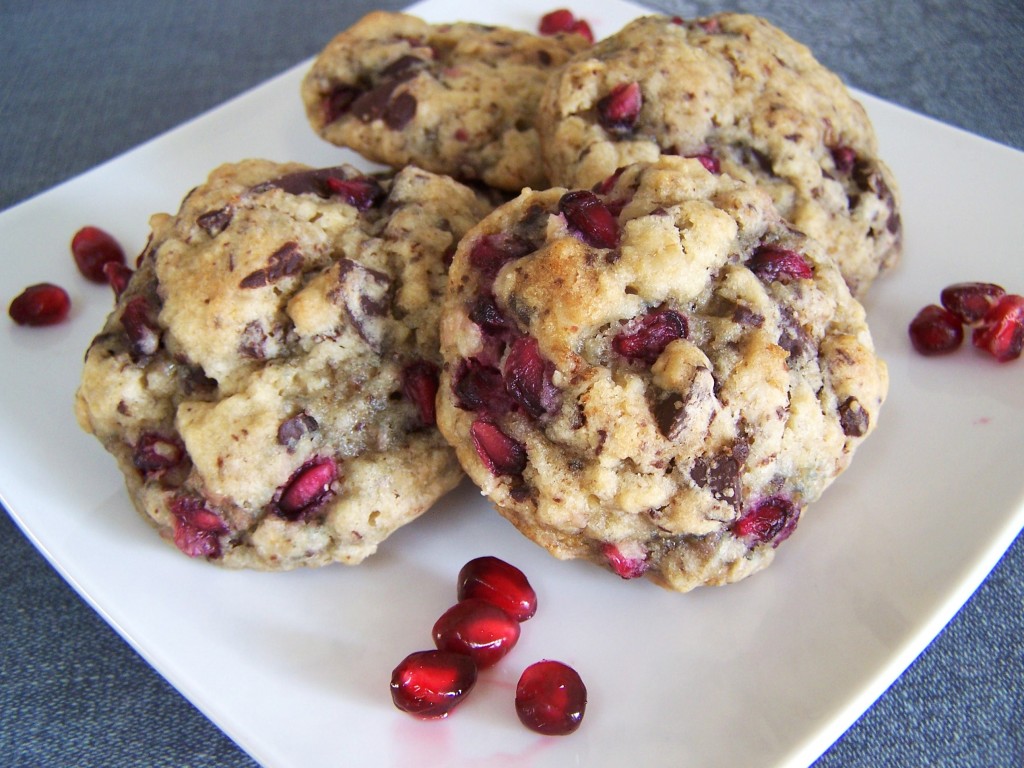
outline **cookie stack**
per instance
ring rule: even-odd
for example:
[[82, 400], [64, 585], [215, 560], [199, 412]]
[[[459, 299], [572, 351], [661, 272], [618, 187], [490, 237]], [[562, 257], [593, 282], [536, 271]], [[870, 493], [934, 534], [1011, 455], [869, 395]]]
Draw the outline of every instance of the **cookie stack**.
[[806, 48], [760, 18], [730, 13], [691, 21], [664, 16], [642, 17], [596, 45], [577, 34], [546, 36], [468, 23], [432, 25], [406, 14], [377, 12], [337, 36], [316, 59], [301, 88], [309, 122], [321, 137], [393, 170], [372, 176], [347, 166], [322, 170], [258, 160], [223, 166], [186, 198], [177, 216], [157, 215], [138, 270], [88, 353], [77, 401], [78, 420], [118, 458], [137, 508], [184, 552], [229, 566], [273, 569], [363, 560], [397, 527], [421, 514], [466, 473], [515, 527], [559, 558], [587, 558], [626, 578], [643, 576], [677, 591], [735, 581], [763, 568], [874, 427], [887, 389], [886, 366], [875, 354], [859, 297], [898, 257], [901, 244], [898, 194], [864, 110]]

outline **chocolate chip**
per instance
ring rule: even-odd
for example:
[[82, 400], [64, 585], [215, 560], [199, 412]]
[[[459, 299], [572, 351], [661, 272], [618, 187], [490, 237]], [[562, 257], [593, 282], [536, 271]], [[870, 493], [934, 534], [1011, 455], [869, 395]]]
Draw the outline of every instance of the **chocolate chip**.
[[297, 442], [305, 435], [318, 430], [319, 426], [315, 418], [303, 411], [283, 422], [280, 426], [277, 433], [277, 442], [292, 452]]
[[730, 454], [719, 454], [711, 457], [700, 457], [695, 460], [690, 476], [697, 485], [703, 488], [707, 488], [715, 499], [726, 502], [738, 510], [741, 504], [740, 477], [741, 464]]
[[334, 87], [325, 98], [323, 104], [323, 112], [325, 124], [333, 123], [348, 112], [352, 104], [363, 91], [354, 85], [341, 84]]
[[215, 237], [227, 228], [233, 217], [233, 209], [229, 206], [220, 209], [207, 212], [197, 217], [196, 223], [211, 237]]
[[405, 127], [412, 119], [415, 116], [417, 108], [417, 99], [411, 94], [406, 92], [399, 95], [389, 103], [384, 113], [383, 119], [386, 125], [393, 130], [399, 130]]
[[330, 299], [343, 306], [352, 325], [363, 340], [373, 349], [378, 352], [382, 350], [390, 299], [391, 279], [385, 274], [366, 267], [348, 259], [342, 259], [338, 261], [339, 277], [337, 286], [330, 291]]
[[238, 349], [240, 354], [246, 357], [258, 360], [264, 359], [266, 355], [266, 350], [267, 334], [261, 322], [254, 320], [246, 325], [240, 338]]
[[325, 199], [331, 196], [333, 190], [328, 183], [328, 179], [347, 179], [345, 169], [341, 167], [324, 168], [304, 170], [291, 173], [259, 184], [251, 188], [250, 192], [259, 193], [275, 188], [280, 189], [289, 194], [297, 195], [306, 194], [315, 194]]
[[300, 273], [304, 258], [297, 243], [290, 241], [283, 245], [268, 258], [268, 264], [265, 268], [252, 272], [240, 281], [239, 287], [245, 289], [255, 289], [277, 281], [285, 277]]
[[687, 392], [683, 395], [674, 392], [654, 406], [654, 416], [659, 429], [666, 438], [673, 441], [677, 440], [688, 430], [705, 428], [715, 410], [715, 379], [709, 368], [701, 367], [696, 370]]
[[870, 416], [857, 399], [851, 396], [846, 399], [838, 408], [840, 424], [845, 435], [852, 437], [861, 437], [867, 433], [870, 421]]

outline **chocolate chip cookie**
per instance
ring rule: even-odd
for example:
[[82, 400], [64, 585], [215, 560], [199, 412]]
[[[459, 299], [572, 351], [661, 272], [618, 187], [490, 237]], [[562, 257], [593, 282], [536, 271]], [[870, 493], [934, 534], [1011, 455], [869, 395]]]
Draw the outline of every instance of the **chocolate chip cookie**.
[[456, 458], [435, 427], [434, 397], [439, 369], [438, 318], [450, 254], [460, 237], [492, 207], [475, 192], [451, 179], [411, 167], [392, 175], [370, 176], [349, 167], [313, 169], [299, 164], [249, 160], [220, 167], [186, 197], [177, 215], [158, 214], [151, 219], [152, 234], [135, 272], [103, 329], [88, 350], [76, 404], [78, 421], [116, 457], [136, 508], [185, 554], [233, 567], [279, 569], [364, 560], [395, 529], [419, 516], [462, 477]]
[[528, 191], [493, 212], [463, 238], [454, 257], [441, 323], [442, 371], [438, 401], [438, 424], [468, 473], [508, 521], [559, 558], [587, 558], [627, 578], [643, 576], [675, 590], [736, 581], [766, 566], [805, 512], [850, 461], [854, 451], [875, 426], [887, 389], [887, 369], [875, 353], [863, 311], [822, 246], [783, 220], [765, 189], [710, 171], [698, 159], [664, 156], [652, 163], [628, 165], [594, 189]]
[[301, 87], [310, 125], [327, 141], [353, 150], [372, 161], [396, 167], [411, 163], [426, 169], [517, 193], [523, 186], [547, 187], [534, 120], [543, 84], [550, 73], [590, 43], [580, 34], [540, 36], [516, 30], [470, 23], [430, 24], [412, 15], [379, 11], [371, 13], [333, 39], [318, 56]]
[[760, 17], [728, 13], [690, 21], [664, 16], [641, 17], [573, 59], [549, 80], [543, 96], [539, 124], [543, 151], [552, 183], [589, 188], [628, 163], [654, 160], [662, 153], [698, 158], [712, 171], [766, 187], [782, 215], [795, 227], [821, 242], [835, 259], [854, 295], [863, 295], [877, 274], [897, 261], [903, 243], [898, 192], [891, 173], [879, 157], [876, 136], [866, 113], [836, 75], [816, 61], [809, 50]]

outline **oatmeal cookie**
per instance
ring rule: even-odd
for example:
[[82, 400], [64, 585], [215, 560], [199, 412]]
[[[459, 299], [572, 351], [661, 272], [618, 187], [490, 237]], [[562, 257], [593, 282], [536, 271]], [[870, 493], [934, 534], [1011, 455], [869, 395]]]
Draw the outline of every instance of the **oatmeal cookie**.
[[853, 98], [838, 77], [816, 61], [809, 50], [761, 18], [739, 14], [722, 14], [688, 22], [666, 16], [641, 17], [573, 59], [549, 80], [544, 93], [538, 125], [549, 176], [556, 185], [590, 187], [628, 163], [654, 160], [663, 153], [699, 158], [711, 170], [768, 188], [781, 214], [797, 228], [821, 242], [834, 257], [854, 295], [862, 296], [878, 273], [895, 263], [901, 250], [902, 238], [898, 190], [890, 171], [879, 157], [876, 136], [862, 105]]
[[364, 560], [393, 530], [417, 517], [463, 477], [456, 458], [434, 425], [434, 395], [439, 367], [438, 314], [446, 280], [446, 261], [460, 236], [492, 208], [472, 190], [447, 178], [409, 167], [394, 175], [368, 176], [349, 166], [315, 170], [301, 165], [249, 160], [220, 167], [186, 197], [177, 215], [152, 216], [152, 233], [135, 273], [88, 352], [75, 406], [79, 422], [116, 457], [138, 511], [185, 553], [232, 567], [279, 569]]
[[457, 450], [464, 468], [502, 514], [524, 534], [560, 558], [586, 558], [625, 577], [643, 576], [675, 590], [736, 581], [766, 566], [808, 506], [846, 468], [856, 448], [874, 428], [887, 388], [887, 368], [874, 352], [864, 311], [821, 246], [782, 220], [765, 189], [709, 172], [697, 159], [664, 156], [653, 163], [628, 166], [594, 190], [526, 191], [488, 216], [461, 241], [454, 258], [441, 323], [442, 371], [438, 401], [438, 426]]
[[331, 143], [352, 149], [372, 161], [397, 167], [412, 163], [428, 170], [518, 193], [525, 186], [546, 186], [534, 119], [546, 76], [590, 43], [580, 34], [545, 37], [516, 30], [465, 23], [432, 25], [412, 15], [379, 11], [371, 13], [332, 40], [318, 56], [301, 87], [309, 121], [317, 133]]

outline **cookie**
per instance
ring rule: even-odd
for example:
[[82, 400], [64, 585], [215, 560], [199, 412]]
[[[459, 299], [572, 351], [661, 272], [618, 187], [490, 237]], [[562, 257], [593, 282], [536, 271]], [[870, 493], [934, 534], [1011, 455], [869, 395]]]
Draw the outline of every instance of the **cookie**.
[[766, 566], [810, 505], [847, 466], [856, 448], [874, 428], [887, 390], [887, 367], [875, 354], [864, 311], [819, 243], [794, 229], [781, 217], [765, 189], [711, 173], [696, 159], [665, 156], [651, 164], [631, 165], [594, 191], [557, 188], [526, 192], [493, 212], [465, 236], [454, 256], [441, 324], [442, 371], [438, 401], [438, 427], [455, 447], [466, 471], [507, 520], [559, 558], [583, 558], [605, 566], [624, 577], [642, 576], [675, 590], [736, 581]]
[[302, 96], [311, 126], [328, 142], [351, 149], [374, 162], [397, 167], [412, 163], [428, 170], [518, 193], [525, 186], [547, 186], [534, 121], [542, 87], [549, 74], [590, 43], [580, 34], [543, 37], [516, 30], [470, 23], [432, 25], [412, 15], [379, 11], [371, 13], [333, 39], [318, 56], [302, 83]]
[[394, 175], [373, 177], [349, 167], [314, 169], [301, 165], [249, 160], [220, 167], [186, 197], [177, 215], [158, 214], [151, 219], [152, 234], [126, 290], [88, 351], [75, 405], [79, 422], [116, 457], [137, 510], [184, 553], [231, 567], [276, 569], [362, 561], [394, 530], [417, 517], [463, 477], [456, 458], [434, 425], [434, 394], [439, 366], [438, 315], [446, 281], [446, 261], [461, 235], [492, 208], [472, 190], [447, 178], [410, 167]]
[[585, 52], [578, 54], [549, 81], [543, 96], [539, 124], [544, 156], [552, 183], [588, 188], [629, 163], [655, 160], [662, 153], [699, 158], [713, 171], [768, 188], [781, 214], [797, 228], [821, 242], [834, 257], [854, 295], [863, 296], [876, 276], [898, 260], [902, 242], [899, 196], [892, 174], [878, 155], [877, 138], [862, 105], [853, 98], [838, 77], [816, 61], [809, 50], [761, 18], [739, 14], [722, 14], [688, 22], [662, 15], [639, 18]]

